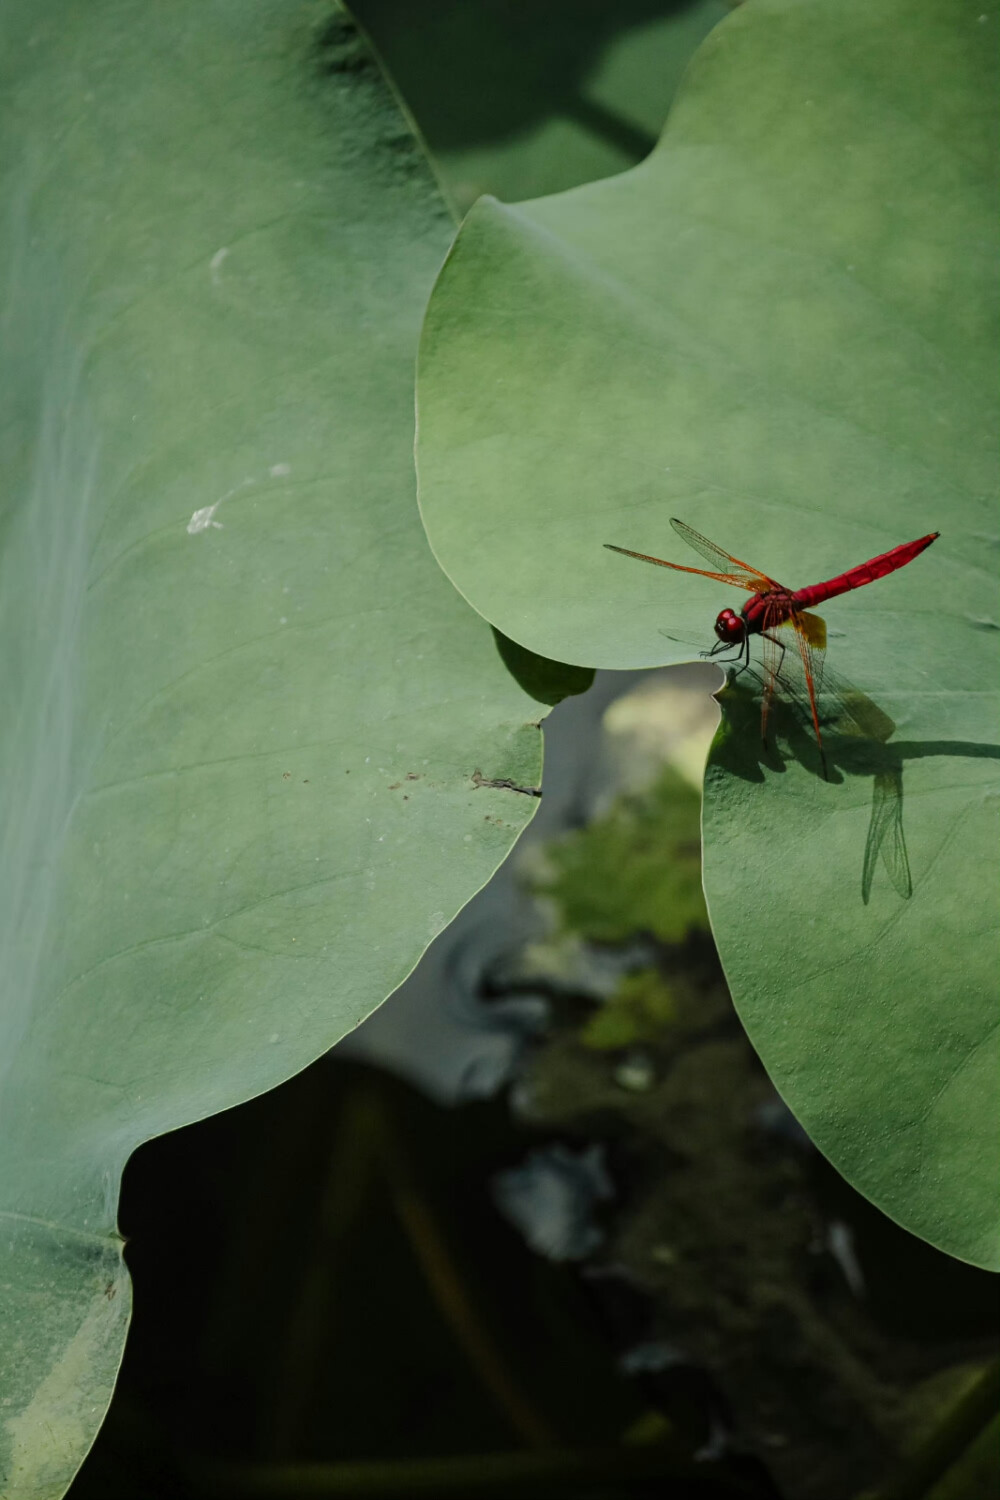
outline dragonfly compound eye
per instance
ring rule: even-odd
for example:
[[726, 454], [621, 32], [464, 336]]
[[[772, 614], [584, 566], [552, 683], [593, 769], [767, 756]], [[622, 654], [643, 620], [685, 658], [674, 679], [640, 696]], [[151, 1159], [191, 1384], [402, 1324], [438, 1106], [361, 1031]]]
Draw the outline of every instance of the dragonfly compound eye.
[[746, 636], [746, 625], [742, 618], [731, 609], [724, 609], [719, 614], [715, 623], [715, 632], [720, 641], [730, 644], [739, 644], [743, 642]]

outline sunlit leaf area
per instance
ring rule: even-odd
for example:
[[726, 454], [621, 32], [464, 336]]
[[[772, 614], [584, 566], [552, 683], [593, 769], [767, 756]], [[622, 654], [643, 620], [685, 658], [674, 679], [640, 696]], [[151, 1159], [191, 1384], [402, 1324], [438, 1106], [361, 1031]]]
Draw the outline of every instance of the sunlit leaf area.
[[999, 0], [294, 0], [9, 0], [0, 10], [0, 842], [0, 1500], [234, 1500], [238, 1497], [567, 1497], [571, 1500], [985, 1500], [1000, 1490], [1000, 880], [997, 174]]

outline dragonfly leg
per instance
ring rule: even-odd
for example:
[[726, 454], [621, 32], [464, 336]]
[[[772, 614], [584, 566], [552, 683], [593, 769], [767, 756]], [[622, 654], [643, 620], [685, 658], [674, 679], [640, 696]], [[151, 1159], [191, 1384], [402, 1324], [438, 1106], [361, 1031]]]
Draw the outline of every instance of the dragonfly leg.
[[737, 654], [734, 658], [721, 654], [730, 649], [732, 643], [719, 641], [711, 648], [700, 653], [702, 659], [715, 659], [727, 662], [742, 662], [744, 647], [741, 643], [738, 649]]

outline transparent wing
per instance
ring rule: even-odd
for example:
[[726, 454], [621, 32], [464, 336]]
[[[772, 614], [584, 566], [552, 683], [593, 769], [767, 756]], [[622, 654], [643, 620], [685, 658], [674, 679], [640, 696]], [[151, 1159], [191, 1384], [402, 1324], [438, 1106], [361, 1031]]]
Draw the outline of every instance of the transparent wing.
[[725, 573], [708, 571], [677, 564], [613, 544], [603, 544], [609, 550], [613, 550], [623, 555], [677, 571], [681, 571], [736, 586], [751, 592], [758, 592], [762, 580], [758, 577], [729, 572]]
[[826, 625], [820, 616], [805, 611], [793, 610], [792, 614], [782, 622], [781, 628], [787, 637], [789, 631], [793, 637], [802, 667], [817, 744], [822, 754], [822, 737], [820, 727], [817, 694], [822, 683], [826, 644]]
[[675, 632], [660, 628], [657, 633], [666, 639], [675, 643], [698, 648], [700, 654], [706, 655], [706, 637], [704, 631], [700, 634]]
[[767, 592], [780, 586], [765, 574], [729, 554], [679, 519], [671, 518], [671, 526], [682, 539], [710, 563], [723, 569], [727, 581], [739, 581], [740, 585], [754, 592]]
[[852, 683], [832, 670], [828, 663], [824, 666], [821, 700], [823, 709], [822, 722], [832, 719], [836, 732], [857, 739], [869, 740], [881, 745], [887, 744], [896, 730], [895, 722], [877, 705]]
[[817, 688], [822, 679], [822, 671], [826, 639], [826, 627], [820, 617], [798, 610], [791, 619], [806, 681], [813, 724], [820, 755], [824, 778], [828, 778], [820, 728], [817, 701]]
[[761, 738], [766, 744], [768, 719], [775, 691], [780, 679], [781, 668], [787, 647], [778, 633], [783, 623], [777, 605], [766, 608], [761, 633], [763, 677], [763, 687], [761, 705]]
[[786, 688], [786, 695], [796, 696], [796, 675], [785, 655], [791, 650], [793, 659], [801, 668], [815, 735], [825, 773], [825, 766], [817, 696], [822, 681], [826, 639], [826, 624], [819, 616], [795, 610], [788, 614], [787, 595], [766, 608], [762, 627], [762, 659], [764, 670], [764, 692], [762, 700], [762, 738], [766, 739], [767, 719], [774, 693], [780, 684]]

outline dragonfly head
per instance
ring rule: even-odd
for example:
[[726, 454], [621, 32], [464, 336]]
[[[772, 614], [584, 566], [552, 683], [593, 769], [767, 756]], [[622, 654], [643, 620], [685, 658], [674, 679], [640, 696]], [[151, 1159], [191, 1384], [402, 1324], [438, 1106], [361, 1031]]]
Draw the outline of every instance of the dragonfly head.
[[720, 642], [727, 645], [741, 645], [746, 638], [747, 630], [745, 620], [731, 609], [727, 608], [720, 612], [714, 626], [715, 632]]

